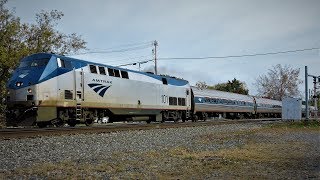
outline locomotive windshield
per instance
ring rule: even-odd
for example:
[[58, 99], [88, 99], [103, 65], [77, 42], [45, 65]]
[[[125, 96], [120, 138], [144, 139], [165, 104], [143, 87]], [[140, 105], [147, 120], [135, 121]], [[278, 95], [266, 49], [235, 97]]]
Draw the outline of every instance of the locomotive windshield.
[[49, 58], [44, 58], [40, 59], [36, 59], [24, 61], [21, 62], [19, 68], [30, 67], [35, 67], [46, 66], [48, 64]]

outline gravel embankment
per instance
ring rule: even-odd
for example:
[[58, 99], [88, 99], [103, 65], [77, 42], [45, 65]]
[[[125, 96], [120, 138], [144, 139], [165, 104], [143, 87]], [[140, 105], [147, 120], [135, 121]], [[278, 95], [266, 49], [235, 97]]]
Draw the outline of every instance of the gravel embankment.
[[303, 179], [308, 178], [315, 179], [320, 178], [320, 133], [319, 128], [290, 128], [284, 127], [266, 128], [261, 124], [248, 123], [244, 124], [232, 124], [201, 127], [196, 127], [131, 131], [101, 134], [81, 135], [75, 135], [7, 140], [0, 140], [0, 179], [19, 179], [23, 178], [42, 179], [124, 179], [209, 179], [223, 178], [230, 179], [238, 178], [249, 179], [253, 178], [262, 179]]
[[162, 151], [175, 147], [184, 147], [194, 151], [216, 150], [229, 147], [231, 148], [241, 145], [243, 142], [236, 140], [231, 140], [221, 144], [198, 143], [197, 140], [198, 136], [214, 133], [221, 133], [237, 131], [243, 131], [260, 127], [260, 125], [248, 124], [233, 124], [231, 125], [223, 125], [207, 127], [180, 128], [168, 129], [161, 129], [141, 131], [133, 131], [104, 134], [80, 135], [49, 137], [45, 137], [29, 139], [4, 140], [0, 142], [0, 158], [1, 162], [0, 166], [0, 170], [10, 170], [19, 167], [24, 167], [33, 165], [34, 163], [49, 162], [55, 163], [67, 160], [87, 162], [95, 162], [104, 159], [109, 159], [113, 152], [129, 152]]

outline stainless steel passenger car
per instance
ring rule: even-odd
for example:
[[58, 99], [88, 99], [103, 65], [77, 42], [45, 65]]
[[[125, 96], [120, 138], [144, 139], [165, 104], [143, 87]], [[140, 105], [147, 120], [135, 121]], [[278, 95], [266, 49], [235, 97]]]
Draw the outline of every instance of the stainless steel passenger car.
[[249, 118], [255, 113], [254, 108], [254, 98], [250, 96], [246, 95], [239, 94], [214, 90], [201, 90], [195, 87], [191, 87], [194, 93], [195, 105], [195, 113], [199, 119], [205, 119], [209, 116], [210, 117], [214, 117], [235, 118]]
[[282, 109], [282, 103], [281, 101], [273, 100], [265, 98], [257, 98], [257, 97], [255, 98], [256, 104], [256, 113], [258, 116], [259, 117], [276, 117], [280, 118], [281, 117]]
[[240, 118], [247, 118], [270, 117], [281, 117], [281, 101], [277, 101], [264, 98], [260, 98], [251, 96], [215, 90], [202, 90], [195, 87], [191, 87], [194, 93], [195, 111], [195, 119], [201, 119], [205, 120], [209, 117], [220, 117], [233, 119]]

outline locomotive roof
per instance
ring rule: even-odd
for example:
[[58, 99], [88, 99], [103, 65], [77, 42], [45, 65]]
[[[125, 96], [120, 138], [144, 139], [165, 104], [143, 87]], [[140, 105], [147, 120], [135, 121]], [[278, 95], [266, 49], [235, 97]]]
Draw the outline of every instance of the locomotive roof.
[[278, 105], [282, 105], [282, 102], [277, 100], [275, 100], [264, 98], [260, 98], [256, 97], [256, 102], [259, 104], [271, 104]]
[[54, 56], [61, 59], [68, 60], [72, 62], [76, 69], [86, 66], [89, 64], [93, 65], [102, 66], [125, 71], [132, 72], [140, 74], [144, 74], [144, 75], [159, 79], [160, 77], [163, 78], [170, 79], [171, 81], [178, 82], [185, 82], [182, 84], [186, 84], [189, 82], [186, 80], [168, 76], [166, 75], [156, 75], [152, 73], [146, 72], [137, 71], [129, 69], [117, 67], [100, 63], [83, 60], [65, 56], [56, 54], [48, 53], [35, 53], [37, 54], [33, 54], [22, 59], [22, 61], [27, 61], [31, 60], [35, 58], [48, 57]]

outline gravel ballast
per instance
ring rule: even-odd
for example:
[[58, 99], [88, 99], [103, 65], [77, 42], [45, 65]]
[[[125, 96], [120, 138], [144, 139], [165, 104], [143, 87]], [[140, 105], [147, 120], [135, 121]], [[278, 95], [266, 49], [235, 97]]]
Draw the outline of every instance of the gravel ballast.
[[[256, 134], [254, 132], [261, 129], [263, 125], [259, 124], [248, 123], [246, 124], [234, 124], [197, 127], [145, 130], [120, 132], [101, 134], [84, 134], [47, 137], [42, 137], [23, 139], [0, 140], [0, 156], [1, 160], [0, 169], [1, 175], [7, 176], [15, 174], [17, 169], [31, 168], [35, 165], [48, 164], [57, 164], [65, 162], [70, 162], [82, 165], [85, 164], [89, 166], [98, 166], [102, 163], [117, 164], [135, 162], [133, 163], [145, 162], [158, 168], [169, 168], [173, 165], [177, 164], [181, 164], [181, 156], [184, 161], [196, 162], [195, 154], [205, 152], [218, 152], [225, 149], [235, 149], [244, 147], [250, 141], [275, 144], [278, 142], [303, 141], [310, 138], [310, 143], [316, 144], [319, 143], [319, 132], [310, 133], [306, 132], [279, 134], [275, 136], [272, 133]], [[154, 174], [152, 168], [144, 170], [139, 166], [134, 164], [129, 167], [121, 168], [118, 171], [114, 166], [111, 172], [107, 170], [91, 172], [94, 178], [110, 178], [114, 177], [121, 178], [127, 177], [140, 178], [153, 178], [180, 177], [184, 178], [183, 174], [167, 174], [163, 176], [162, 170], [157, 170]], [[210, 174], [202, 177], [206, 178], [215, 177], [236, 177], [232, 174], [228, 173], [227, 174], [219, 172], [207, 172]], [[144, 159], [145, 154], [151, 152], [156, 153], [155, 156], [159, 156], [158, 163], [156, 158], [150, 162]], [[211, 163], [217, 159], [219, 161], [212, 164], [218, 164], [222, 162], [221, 158], [203, 156], [204, 157], [201, 161], [207, 161], [208, 157]], [[79, 174], [64, 176], [64, 172], [54, 172], [59, 174], [58, 178], [73, 177], [78, 177]], [[287, 173], [279, 174], [275, 173], [275, 176], [289, 176]], [[229, 163], [233, 160], [223, 160], [223, 163]], [[168, 151], [172, 158], [166, 158]], [[39, 174], [31, 175], [31, 177], [39, 177]], [[182, 156], [188, 152], [193, 153], [190, 155]], [[314, 166], [312, 171], [316, 171], [318, 167]], [[89, 174], [86, 171], [81, 178]], [[46, 178], [47, 176], [40, 175], [40, 178]], [[164, 160], [159, 158], [163, 155]], [[320, 148], [318, 147], [309, 147], [312, 148]], [[175, 152], [178, 148], [179, 152]], [[317, 156], [319, 159], [319, 152]]]

